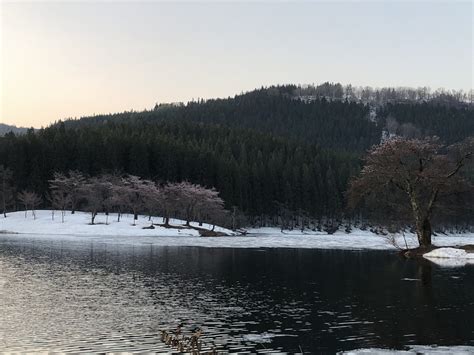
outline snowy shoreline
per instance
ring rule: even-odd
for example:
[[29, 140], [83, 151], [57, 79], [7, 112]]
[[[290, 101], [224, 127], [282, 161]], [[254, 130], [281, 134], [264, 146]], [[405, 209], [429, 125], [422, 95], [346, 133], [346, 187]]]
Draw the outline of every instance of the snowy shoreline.
[[[90, 213], [82, 212], [78, 211], [73, 214], [69, 211], [66, 212], [63, 223], [61, 216], [61, 211], [55, 211], [53, 221], [52, 210], [36, 210], [36, 218], [33, 218], [32, 212], [29, 210], [25, 219], [25, 211], [8, 213], [6, 218], [0, 217], [0, 234], [29, 234], [59, 236], [63, 235], [74, 236], [129, 236], [140, 237], [153, 236], [157, 237], [162, 236], [191, 236], [195, 237], [200, 236], [199, 229], [212, 231], [212, 225], [204, 223], [201, 227], [197, 222], [191, 222], [191, 228], [184, 226], [185, 222], [181, 220], [170, 219], [170, 224], [173, 228], [167, 228], [157, 225], [162, 223], [162, 217], [158, 217], [138, 216], [138, 220], [133, 225], [133, 215], [127, 214], [122, 215], [119, 222], [117, 220], [117, 214], [110, 214], [107, 219], [104, 214], [97, 215], [94, 226], [90, 224], [91, 218]], [[216, 226], [214, 231], [229, 235], [236, 235], [233, 231]], [[154, 223], [153, 229], [147, 229]]]
[[[152, 217], [151, 222], [147, 216], [139, 216], [134, 227], [132, 215], [123, 215], [119, 223], [116, 214], [110, 215], [108, 219], [109, 224], [105, 224], [105, 216], [101, 214], [97, 216], [95, 225], [90, 225], [90, 214], [84, 212], [66, 213], [64, 223], [61, 222], [61, 213], [56, 211], [54, 221], [50, 210], [37, 210], [35, 220], [29, 211], [26, 219], [24, 212], [17, 212], [9, 213], [6, 218], [0, 217], [0, 234], [36, 236], [49, 239], [80, 238], [86, 237], [94, 240], [108, 242], [142, 244], [151, 244], [165, 246], [191, 246], [214, 247], [246, 248], [305, 248], [328, 249], [367, 250], [396, 250], [388, 238], [355, 228], [348, 234], [343, 231], [338, 231], [332, 235], [322, 232], [304, 231], [282, 231], [278, 228], [269, 227], [247, 229], [247, 235], [240, 235], [230, 230], [216, 226], [215, 231], [227, 235], [218, 237], [201, 237], [198, 230], [184, 226], [184, 221], [171, 219], [169, 223], [176, 228], [167, 228], [155, 225], [153, 229], [142, 229], [150, 226], [152, 222], [156, 224], [162, 223], [162, 217]], [[474, 233], [433, 236], [433, 243], [440, 247], [474, 244]], [[405, 233], [405, 237], [396, 234], [395, 239], [399, 246], [412, 248], [417, 246], [416, 236], [410, 233]], [[201, 226], [195, 222], [191, 222], [192, 227], [211, 230], [213, 226], [205, 224]]]

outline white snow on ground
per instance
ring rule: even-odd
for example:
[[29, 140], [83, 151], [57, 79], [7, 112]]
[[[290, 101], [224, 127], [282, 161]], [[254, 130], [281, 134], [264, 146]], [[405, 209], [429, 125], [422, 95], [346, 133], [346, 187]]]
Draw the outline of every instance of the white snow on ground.
[[452, 248], [440, 248], [432, 251], [423, 255], [423, 257], [441, 266], [452, 267], [463, 266], [467, 264], [474, 264], [474, 253], [469, 253], [462, 249]]
[[423, 255], [426, 258], [456, 258], [471, 259], [474, 263], [474, 253], [469, 253], [462, 249], [452, 248], [440, 248], [432, 251]]
[[[28, 218], [24, 219], [24, 212], [9, 213], [7, 218], [0, 217], [0, 233], [14, 235], [19, 238], [34, 235], [46, 239], [85, 239], [106, 243], [129, 244], [152, 244], [158, 246], [189, 246], [243, 248], [302, 248], [362, 250], [366, 249], [379, 250], [396, 249], [386, 237], [380, 236], [368, 231], [353, 229], [353, 233], [347, 234], [343, 231], [339, 231], [331, 236], [323, 232], [301, 231], [281, 232], [279, 228], [271, 228], [249, 229], [246, 236], [237, 236], [229, 230], [218, 227], [214, 230], [230, 234], [230, 236], [212, 238], [206, 237], [199, 237], [198, 231], [191, 229], [169, 229], [157, 226], [153, 229], [141, 229], [151, 224], [146, 216], [139, 216], [136, 227], [132, 225], [134, 218], [130, 215], [124, 215], [120, 222], [116, 222], [117, 216], [113, 214], [109, 216], [109, 225], [105, 225], [105, 215], [96, 216], [96, 225], [90, 225], [90, 217], [88, 213], [77, 212], [73, 215], [68, 212], [65, 217], [65, 223], [61, 223], [61, 217], [60, 212], [56, 212], [54, 221], [51, 220], [51, 211], [37, 211], [37, 217], [35, 221], [29, 212]], [[433, 236], [433, 243], [440, 246], [452, 246], [470, 244], [474, 244], [474, 233]], [[408, 247], [417, 247], [417, 242], [414, 235], [405, 233], [405, 237]], [[398, 245], [405, 247], [405, 242], [403, 236], [399, 235], [395, 237]], [[176, 220], [170, 220], [172, 225], [183, 225], [184, 221]], [[162, 223], [161, 217], [153, 217], [153, 223]], [[203, 228], [213, 228], [204, 224]], [[197, 222], [191, 225], [198, 226]]]
[[[195, 229], [184, 227], [185, 222], [181, 220], [170, 219], [170, 225], [183, 228], [177, 229], [157, 226], [153, 229], [143, 229], [143, 227], [149, 227], [152, 223], [163, 223], [162, 217], [152, 217], [151, 222], [148, 216], [138, 216], [135, 227], [133, 224], [133, 215], [123, 215], [119, 223], [117, 220], [117, 214], [110, 214], [108, 220], [108, 224], [106, 224], [106, 215], [100, 214], [96, 217], [94, 226], [90, 224], [91, 220], [91, 214], [83, 212], [76, 212], [74, 215], [67, 211], [63, 224], [61, 218], [61, 212], [56, 211], [52, 221], [52, 211], [46, 210], [36, 211], [36, 219], [33, 218], [31, 211], [29, 211], [26, 219], [24, 211], [18, 212], [8, 213], [6, 218], [0, 217], [0, 233], [27, 234], [64, 235], [80, 236], [78, 235], [122, 236], [199, 236], [199, 232]], [[191, 226], [207, 229], [212, 229], [212, 225], [204, 224], [200, 227], [198, 223], [192, 221]], [[233, 236], [235, 233], [227, 229], [216, 227], [215, 231], [222, 232]]]
[[474, 346], [436, 346], [418, 345], [410, 346], [410, 350], [419, 354], [443, 354], [450, 355], [448, 354], [455, 355], [453, 354], [460, 355], [466, 355], [474, 353]]
[[409, 346], [409, 350], [397, 350], [374, 348], [353, 350], [344, 352], [340, 352], [339, 354], [352, 355], [364, 354], [365, 355], [370, 354], [374, 355], [383, 354], [423, 354], [427, 355], [434, 354], [459, 355], [466, 355], [474, 353], [474, 346], [442, 346], [420, 345]]

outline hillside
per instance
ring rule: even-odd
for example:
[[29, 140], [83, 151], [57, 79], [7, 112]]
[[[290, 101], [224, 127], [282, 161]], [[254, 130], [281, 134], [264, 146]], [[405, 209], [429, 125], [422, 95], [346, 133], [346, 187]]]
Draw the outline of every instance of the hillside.
[[[157, 181], [189, 181], [218, 189], [229, 211], [236, 207], [255, 223], [272, 223], [278, 220], [315, 220], [341, 218], [345, 213], [345, 193], [349, 179], [359, 172], [362, 157], [367, 149], [379, 143], [385, 130], [391, 130], [396, 134], [409, 134], [413, 136], [436, 135], [448, 143], [456, 142], [474, 134], [474, 111], [471, 106], [463, 102], [445, 104], [433, 97], [428, 100], [374, 100], [364, 100], [360, 97], [338, 97], [336, 92], [329, 95], [324, 91], [308, 100], [298, 91], [298, 87], [290, 85], [266, 88], [228, 98], [169, 105], [156, 105], [154, 110], [103, 115], [59, 122], [49, 127], [20, 136], [9, 135], [0, 139], [0, 164], [13, 169], [16, 190], [30, 189], [47, 196], [48, 182], [54, 171], [78, 170], [93, 176], [103, 172], [129, 173]], [[455, 224], [463, 224], [470, 216], [457, 216]]]
[[0, 123], [0, 136], [2, 136], [6, 134], [11, 132], [15, 134], [22, 134], [26, 133], [27, 129], [27, 128], [12, 126], [14, 125], [9, 125]]
[[323, 148], [361, 152], [379, 141], [382, 129], [367, 119], [369, 112], [368, 107], [359, 103], [330, 101], [323, 99], [307, 103], [293, 98], [287, 95], [285, 86], [275, 90], [267, 89], [261, 89], [226, 99], [214, 99], [205, 101], [191, 102], [185, 105], [157, 105], [152, 111], [133, 112], [85, 117], [79, 120], [69, 120], [65, 121], [66, 128], [74, 128], [111, 122], [120, 123], [132, 123], [189, 122], [222, 126], [239, 129], [248, 129], [266, 134], [270, 134], [318, 145]]
[[428, 89], [390, 88], [379, 89], [343, 87], [339, 84], [326, 83], [319, 86], [302, 88], [294, 85], [276, 86], [259, 89], [230, 98], [224, 99], [199, 100], [185, 104], [162, 104], [149, 111], [110, 114], [65, 121], [66, 128], [81, 127], [88, 125], [105, 124], [109, 122], [132, 123], [137, 121], [154, 123], [163, 122], [192, 122], [221, 125], [232, 128], [248, 129], [312, 143], [324, 148], [362, 153], [375, 144], [379, 143], [382, 132], [386, 127], [386, 119], [390, 117], [396, 120], [400, 126], [410, 124], [416, 129], [410, 133], [418, 136], [437, 135], [448, 144], [458, 141], [474, 134], [474, 106], [463, 100], [465, 94], [448, 94], [443, 91], [430, 94]]

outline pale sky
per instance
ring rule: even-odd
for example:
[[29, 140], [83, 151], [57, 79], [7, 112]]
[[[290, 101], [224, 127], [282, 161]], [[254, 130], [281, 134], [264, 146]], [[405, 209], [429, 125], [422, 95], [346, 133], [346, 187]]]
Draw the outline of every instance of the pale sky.
[[89, 1], [85, 2], [5, 2], [0, 0], [0, 28], [1, 32], [0, 73], [1, 84], [0, 123], [40, 127], [62, 118], [152, 108], [155, 102], [187, 101], [196, 98], [226, 97], [271, 84], [339, 82], [344, 84], [380, 86], [428, 86], [432, 88], [471, 89], [473, 80], [473, 6], [471, 1], [338, 1], [218, 2], [136, 2]]

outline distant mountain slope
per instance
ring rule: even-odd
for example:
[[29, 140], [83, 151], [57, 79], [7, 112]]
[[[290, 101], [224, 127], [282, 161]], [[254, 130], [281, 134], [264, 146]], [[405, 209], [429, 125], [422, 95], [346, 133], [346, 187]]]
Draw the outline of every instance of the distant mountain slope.
[[299, 140], [329, 149], [362, 153], [375, 144], [379, 143], [388, 117], [392, 117], [402, 125], [410, 123], [415, 127], [418, 135], [436, 135], [449, 144], [474, 134], [474, 112], [472, 105], [449, 96], [450, 100], [441, 101], [439, 96], [431, 96], [427, 99], [414, 98], [410, 100], [405, 92], [382, 90], [383, 95], [371, 89], [369, 94], [346, 96], [344, 89], [336, 90], [330, 85], [322, 88], [312, 96], [298, 96], [302, 89], [292, 85], [270, 87], [256, 90], [227, 99], [214, 99], [183, 104], [164, 104], [155, 106], [153, 110], [138, 112], [128, 112], [90, 117], [85, 117], [79, 120], [66, 120], [65, 128], [74, 128], [90, 125], [102, 124], [112, 121], [118, 123], [146, 122], [150, 123], [167, 122], [193, 122], [205, 124], [223, 125], [230, 128], [249, 129], [263, 133], [269, 133], [279, 136]]
[[263, 133], [269, 133], [279, 136], [299, 140], [317, 145], [323, 148], [362, 152], [380, 140], [381, 128], [369, 120], [369, 108], [363, 104], [334, 101], [333, 102], [323, 99], [307, 103], [300, 100], [296, 100], [287, 95], [285, 86], [274, 90], [262, 89], [226, 99], [216, 99], [189, 103], [181, 106], [171, 105], [156, 106], [154, 110], [139, 112], [129, 112], [91, 117], [86, 117], [79, 120], [70, 120], [65, 122], [66, 129], [109, 122], [132, 123], [137, 121], [146, 122], [192, 122], [205, 124], [222, 125], [230, 128], [249, 129]]
[[9, 125], [0, 123], [0, 136], [2, 136], [8, 133], [12, 132], [16, 134], [22, 134], [26, 133], [27, 129], [27, 128], [12, 126], [14, 125]]

